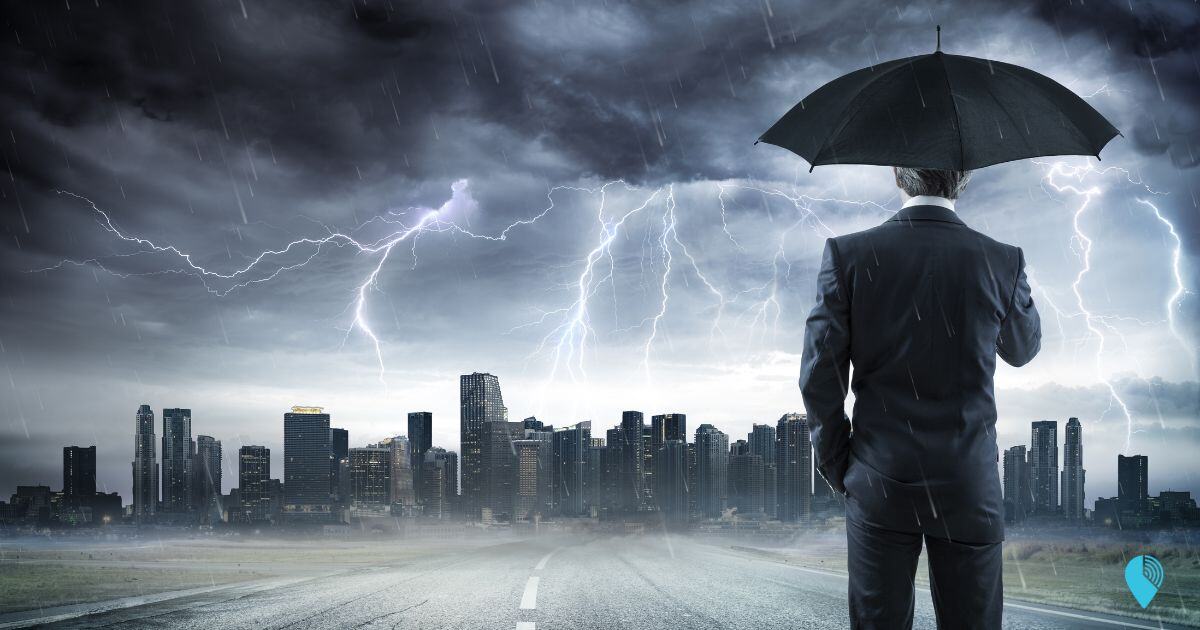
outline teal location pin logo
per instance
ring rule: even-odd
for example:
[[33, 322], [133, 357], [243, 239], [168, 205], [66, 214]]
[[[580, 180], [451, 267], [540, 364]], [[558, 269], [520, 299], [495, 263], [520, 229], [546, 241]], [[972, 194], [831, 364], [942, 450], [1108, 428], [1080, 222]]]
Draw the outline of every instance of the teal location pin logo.
[[1150, 555], [1139, 555], [1130, 560], [1125, 569], [1125, 579], [1132, 594], [1142, 608], [1146, 608], [1151, 602], [1161, 587], [1164, 576], [1163, 568], [1158, 559]]

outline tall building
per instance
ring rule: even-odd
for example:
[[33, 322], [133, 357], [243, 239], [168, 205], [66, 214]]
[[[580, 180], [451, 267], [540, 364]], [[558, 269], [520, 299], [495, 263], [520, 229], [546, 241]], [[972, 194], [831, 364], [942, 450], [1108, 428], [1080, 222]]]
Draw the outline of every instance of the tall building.
[[584, 490], [588, 448], [592, 445], [590, 421], [582, 421], [573, 426], [559, 429], [553, 432], [553, 471], [552, 482], [556, 506], [560, 514], [567, 516], [585, 516]]
[[246, 445], [238, 450], [238, 475], [241, 521], [251, 523], [266, 521], [271, 517], [270, 476], [270, 451], [266, 446]]
[[349, 443], [348, 430], [343, 428], [330, 427], [330, 447], [332, 452], [331, 471], [331, 491], [335, 505], [343, 506], [349, 503], [349, 482], [341, 477], [343, 466], [348, 465], [348, 455]]
[[391, 452], [391, 471], [390, 475], [391, 483], [390, 497], [392, 505], [410, 507], [416, 504], [414, 473], [411, 444], [407, 436], [397, 436], [381, 441], [378, 446], [389, 448]]
[[348, 472], [350, 480], [350, 505], [357, 511], [381, 511], [392, 502], [392, 475], [395, 469], [393, 462], [394, 449], [389, 446], [376, 446], [348, 449]]
[[91, 497], [96, 494], [96, 446], [85, 447], [69, 446], [63, 448], [63, 495], [68, 498], [85, 497]]
[[210, 436], [200, 435], [196, 439], [196, 450], [193, 461], [193, 504], [196, 511], [200, 514], [202, 523], [211, 523], [220, 521], [223, 510], [220, 501], [222, 494], [222, 451], [221, 442]]
[[692, 519], [699, 518], [700, 514], [699, 509], [699, 493], [697, 451], [695, 442], [686, 443], [686, 467], [688, 520]]
[[1130, 456], [1118, 455], [1118, 493], [1117, 502], [1119, 511], [1137, 515], [1145, 514], [1148, 510], [1148, 456], [1134, 455]]
[[794, 522], [807, 522], [811, 519], [812, 482], [812, 451], [810, 434], [806, 414], [790, 413], [782, 416], [777, 424], [777, 474], [778, 518], [783, 521]]
[[643, 447], [645, 451], [643, 462], [644, 473], [643, 478], [643, 486], [646, 490], [642, 502], [646, 509], [659, 509], [661, 503], [656, 496], [660, 484], [653, 478], [657, 473], [658, 467], [655, 460], [667, 440], [674, 440], [687, 441], [686, 414], [680, 413], [666, 413], [652, 416], [651, 424], [649, 428], [648, 439], [643, 439]]
[[1003, 484], [1005, 515], [1006, 522], [1015, 524], [1023, 522], [1031, 509], [1033, 504], [1030, 484], [1030, 468], [1025, 445], [1016, 445], [1004, 451], [1003, 460]]
[[778, 494], [777, 490], [778, 478], [778, 466], [774, 463], [763, 465], [763, 495], [764, 513], [767, 519], [772, 520], [778, 519]]
[[1039, 515], [1050, 515], [1058, 513], [1059, 469], [1057, 431], [1057, 421], [1034, 421], [1032, 425], [1032, 432], [1029, 456], [1031, 472], [1030, 483], [1033, 500], [1033, 513]]
[[751, 432], [748, 437], [748, 441], [750, 446], [750, 453], [762, 457], [764, 465], [771, 465], [776, 463], [777, 459], [776, 434], [776, 428], [766, 424], [754, 424]]
[[512, 441], [524, 438], [524, 427], [522, 422], [490, 421], [483, 424], [480, 447], [481, 455], [481, 476], [480, 509], [488, 509], [494, 522], [512, 521], [515, 504], [516, 460]]
[[622, 417], [619, 434], [619, 445], [621, 456], [620, 486], [618, 490], [618, 509], [628, 512], [636, 512], [643, 507], [645, 445], [644, 440], [644, 415], [637, 411], [624, 411]]
[[1074, 521], [1081, 521], [1084, 516], [1085, 490], [1085, 472], [1083, 463], [1082, 429], [1078, 418], [1071, 417], [1066, 424], [1063, 449], [1063, 468], [1061, 476], [1061, 493], [1063, 514], [1066, 519]]
[[424, 455], [432, 446], [432, 412], [409, 412], [407, 418], [408, 423], [407, 434], [409, 439], [411, 454], [411, 462], [413, 466], [413, 481], [417, 504], [424, 502], [421, 494], [423, 487], [421, 479], [424, 468]]
[[482, 493], [484, 484], [482, 443], [485, 424], [491, 422], [506, 422], [508, 417], [497, 376], [485, 373], [474, 373], [460, 376], [460, 456], [462, 491], [462, 509], [469, 518], [478, 518], [482, 500]]
[[182, 514], [190, 512], [193, 504], [193, 466], [194, 444], [192, 440], [190, 409], [170, 408], [163, 410], [162, 462], [162, 508], [165, 513]]
[[728, 457], [729, 447], [728, 436], [709, 424], [702, 424], [696, 430], [695, 439], [697, 487], [698, 494], [697, 507], [701, 517], [712, 518], [719, 517], [726, 506], [728, 487]]
[[539, 458], [542, 441], [534, 439], [519, 439], [512, 442], [516, 462], [515, 467], [514, 510], [513, 521], [520, 522], [534, 520], [536, 516], [540, 514], [539, 505]]
[[656, 484], [655, 495], [658, 508], [665, 523], [669, 526], [680, 526], [688, 522], [687, 443], [681, 439], [666, 439], [655, 458], [655, 478]]
[[133, 484], [133, 511], [135, 519], [139, 521], [152, 520], [157, 511], [159, 488], [159, 468], [156, 456], [156, 446], [157, 438], [154, 431], [154, 415], [149, 405], [142, 404], [135, 415], [135, 452], [132, 464]]
[[451, 511], [452, 497], [456, 491], [457, 468], [455, 454], [438, 447], [428, 448], [423, 456], [420, 495], [424, 503], [423, 515], [430, 518], [441, 519], [449, 517]]
[[320, 407], [294, 406], [290, 412], [284, 414], [284, 494], [283, 517], [292, 522], [327, 522], [333, 520], [333, 456], [330, 427], [330, 415]]
[[744, 441], [738, 441], [746, 447], [732, 449], [729, 459], [729, 507], [737, 507], [737, 513], [741, 515], [758, 515], [765, 513], [764, 492], [764, 465], [761, 456], [750, 454], [749, 447]]

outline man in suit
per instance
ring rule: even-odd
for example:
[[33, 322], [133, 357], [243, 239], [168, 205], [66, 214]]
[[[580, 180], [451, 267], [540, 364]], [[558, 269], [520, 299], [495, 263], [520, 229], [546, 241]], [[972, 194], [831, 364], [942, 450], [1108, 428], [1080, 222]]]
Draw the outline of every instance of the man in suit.
[[[852, 628], [910, 628], [913, 620], [915, 571], [923, 542], [928, 554], [929, 578], [939, 628], [1000, 628], [1002, 613], [1002, 570], [1003, 508], [995, 434], [996, 410], [992, 382], [997, 355], [1013, 366], [1026, 365], [1040, 350], [1040, 321], [1024, 271], [1023, 250], [996, 241], [968, 227], [953, 208], [970, 172], [895, 168], [896, 183], [909, 197], [900, 211], [875, 228], [826, 240], [819, 276], [817, 302], [807, 319], [800, 381], [819, 473], [846, 499], [850, 616]], [[843, 412], [848, 384], [855, 394], [853, 422]]]

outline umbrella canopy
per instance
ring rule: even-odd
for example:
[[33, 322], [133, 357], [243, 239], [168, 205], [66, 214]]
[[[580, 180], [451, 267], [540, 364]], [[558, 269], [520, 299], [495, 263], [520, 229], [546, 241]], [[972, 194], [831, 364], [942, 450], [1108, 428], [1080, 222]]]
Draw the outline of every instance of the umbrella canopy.
[[829, 164], [860, 164], [955, 170], [969, 170], [1023, 158], [1057, 155], [1086, 155], [1099, 157], [1100, 150], [1120, 132], [1089, 104], [1062, 85], [1034, 71], [1011, 64], [940, 52], [894, 60], [852, 72], [828, 83], [804, 98], [758, 139], [791, 150], [814, 166]]

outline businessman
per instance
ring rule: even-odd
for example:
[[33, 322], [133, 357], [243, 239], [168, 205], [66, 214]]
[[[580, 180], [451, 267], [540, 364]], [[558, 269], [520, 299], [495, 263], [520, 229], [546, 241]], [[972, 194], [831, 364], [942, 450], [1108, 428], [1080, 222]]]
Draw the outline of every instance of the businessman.
[[[894, 168], [895, 181], [908, 198], [899, 212], [875, 228], [826, 240], [818, 280], [817, 301], [806, 322], [800, 382], [819, 474], [846, 499], [849, 582], [849, 613], [852, 628], [911, 628], [914, 609], [914, 579], [922, 543], [926, 549], [930, 584], [939, 628], [1000, 628], [1002, 616], [1002, 571], [1003, 509], [995, 429], [997, 415], [992, 384], [997, 355], [1014, 367], [1029, 363], [1040, 349], [1040, 321], [1025, 274], [1022, 249], [996, 241], [969, 227], [957, 214], [954, 205], [971, 172]], [[852, 421], [843, 411], [848, 386], [855, 394]]]

